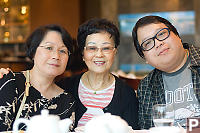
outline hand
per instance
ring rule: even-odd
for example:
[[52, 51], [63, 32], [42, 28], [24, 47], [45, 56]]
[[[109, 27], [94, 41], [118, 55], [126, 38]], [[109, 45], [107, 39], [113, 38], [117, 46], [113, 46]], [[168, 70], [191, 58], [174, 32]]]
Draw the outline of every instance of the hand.
[[9, 68], [0, 68], [0, 79], [4, 77], [3, 76], [4, 74], [8, 74], [10, 70], [11, 72], [11, 69]]

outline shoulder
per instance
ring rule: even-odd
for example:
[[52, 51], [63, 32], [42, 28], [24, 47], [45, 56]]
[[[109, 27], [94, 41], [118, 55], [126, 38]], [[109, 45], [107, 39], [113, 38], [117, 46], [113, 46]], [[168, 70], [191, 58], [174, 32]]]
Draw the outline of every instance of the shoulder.
[[73, 77], [68, 77], [64, 78], [57, 82], [56, 83], [58, 86], [65, 90], [71, 91], [70, 92], [74, 90], [73, 88], [77, 87], [80, 81], [80, 79], [82, 75], [83, 74], [78, 74], [80, 75], [71, 76]]
[[152, 84], [161, 78], [162, 78], [162, 72], [160, 70], [156, 69], [153, 70], [148, 74], [147, 75], [145, 78], [140, 81], [140, 86], [147, 86], [152, 83]]
[[0, 81], [0, 89], [1, 99], [3, 98], [4, 100], [4, 96], [9, 97], [11, 97], [15, 95], [16, 93], [17, 92], [13, 90], [19, 89], [18, 90], [21, 88], [17, 85], [19, 84], [24, 85], [24, 83], [20, 83], [22, 82], [18, 81], [17, 76], [21, 75], [19, 74], [21, 73], [15, 73], [9, 72], [8, 74], [3, 77]]
[[122, 80], [119, 78], [115, 76], [114, 76], [116, 81], [115, 86], [115, 91], [119, 92], [123, 95], [130, 96], [136, 96], [134, 89]]
[[145, 95], [149, 93], [147, 92], [150, 92], [154, 86], [156, 86], [160, 85], [160, 81], [162, 80], [162, 72], [160, 70], [156, 69], [155, 69], [151, 71], [145, 78], [141, 80], [137, 91], [138, 96], [139, 98], [141, 94], [143, 97], [144, 93]]
[[126, 82], [116, 76], [114, 76], [116, 81], [116, 86], [118, 87], [130, 89], [134, 89], [133, 88], [129, 86]]
[[9, 72], [8, 74], [4, 75], [2, 79], [0, 79], [0, 86], [2, 86], [2, 84], [9, 83], [17, 80], [17, 81], [24, 76], [23, 75], [21, 72], [16, 72], [12, 73], [14, 72]]
[[70, 84], [68, 85], [73, 84], [76, 82], [79, 82], [81, 77], [83, 74], [78, 74], [80, 75], [76, 75], [69, 77], [64, 78], [57, 82], [59, 84]]

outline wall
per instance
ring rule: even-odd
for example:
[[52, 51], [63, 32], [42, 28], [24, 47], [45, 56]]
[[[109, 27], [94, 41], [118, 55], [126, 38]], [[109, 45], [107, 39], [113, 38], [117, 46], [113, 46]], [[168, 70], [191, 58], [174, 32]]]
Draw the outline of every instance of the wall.
[[176, 11], [193, 10], [193, 1], [195, 0], [117, 0], [119, 1], [118, 8], [118, 13], [133, 13], [150, 12], [167, 11]]
[[64, 26], [68, 31], [74, 38], [76, 36], [78, 27], [80, 23], [80, 7], [79, 9], [80, 4], [80, 0], [30, 0], [30, 13], [31, 31], [32, 31], [37, 27], [41, 25], [53, 23], [60, 24]]

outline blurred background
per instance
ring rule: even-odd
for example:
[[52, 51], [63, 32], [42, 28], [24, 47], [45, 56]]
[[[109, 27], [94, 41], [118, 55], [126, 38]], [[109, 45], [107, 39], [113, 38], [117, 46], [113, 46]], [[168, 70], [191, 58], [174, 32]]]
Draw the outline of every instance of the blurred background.
[[[9, 67], [15, 71], [19, 71], [24, 70], [29, 67], [30, 61], [25, 57], [24, 46], [24, 41], [29, 34], [38, 26], [51, 23], [60, 24], [65, 27], [74, 38], [76, 38], [78, 26], [87, 20], [94, 17], [106, 18], [114, 22], [119, 27], [121, 35], [119, 50], [112, 68], [112, 71], [122, 75], [133, 77], [136, 76], [141, 77], [145, 75], [154, 68], [146, 64], [143, 59], [139, 57], [137, 53], [134, 49], [131, 33], [133, 27], [139, 18], [145, 15], [159, 15], [169, 20], [173, 24], [174, 24], [181, 36], [184, 42], [192, 43], [198, 47], [200, 44], [200, 0], [169, 0], [165, 1], [161, 0], [0, 0], [0, 67]], [[81, 59], [77, 59], [67, 70], [74, 73], [85, 69]]]

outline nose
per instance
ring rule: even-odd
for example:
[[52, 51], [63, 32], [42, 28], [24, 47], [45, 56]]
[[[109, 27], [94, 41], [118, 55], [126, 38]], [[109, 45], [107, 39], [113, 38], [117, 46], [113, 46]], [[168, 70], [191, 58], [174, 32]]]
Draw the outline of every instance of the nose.
[[156, 39], [155, 40], [155, 47], [158, 48], [164, 44], [164, 41], [160, 41]]
[[96, 52], [96, 54], [95, 55], [99, 57], [103, 56], [103, 53], [101, 48], [99, 48]]
[[52, 58], [58, 60], [59, 60], [60, 56], [59, 51], [58, 50], [54, 50], [53, 52], [52, 50]]

